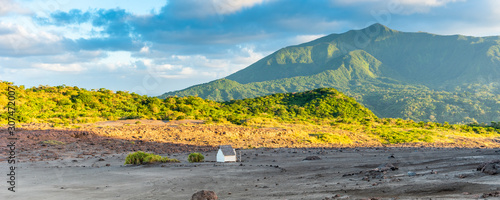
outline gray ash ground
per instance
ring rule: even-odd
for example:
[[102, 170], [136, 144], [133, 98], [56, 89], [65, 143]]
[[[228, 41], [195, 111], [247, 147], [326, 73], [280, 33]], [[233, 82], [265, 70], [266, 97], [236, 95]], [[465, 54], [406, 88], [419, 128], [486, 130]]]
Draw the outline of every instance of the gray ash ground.
[[[219, 199], [389, 199], [477, 199], [482, 198], [495, 199], [500, 189], [500, 175], [490, 175], [476, 170], [481, 163], [500, 158], [499, 149], [385, 148], [312, 149], [271, 149], [262, 148], [241, 150], [242, 163], [215, 163], [216, 150], [203, 152], [206, 158], [205, 163], [187, 163], [187, 155], [195, 149], [160, 154], [179, 159], [182, 163], [170, 163], [139, 166], [123, 166], [126, 152], [105, 154], [98, 152], [93, 155], [83, 155], [79, 157], [62, 156], [56, 160], [27, 160], [19, 164], [19, 192], [15, 194], [8, 193], [6, 189], [0, 193], [8, 199], [67, 199], [70, 195], [74, 199], [189, 199], [196, 192], [202, 190], [215, 191]], [[303, 160], [309, 156], [317, 156], [322, 159]]]

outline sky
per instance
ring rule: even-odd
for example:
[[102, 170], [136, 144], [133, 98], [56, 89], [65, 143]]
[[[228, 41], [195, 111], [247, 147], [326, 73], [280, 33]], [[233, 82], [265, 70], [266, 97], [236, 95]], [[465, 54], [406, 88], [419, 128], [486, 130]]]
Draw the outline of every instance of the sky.
[[126, 0], [0, 0], [0, 80], [28, 87], [43, 85], [57, 86], [64, 85], [90, 89], [106, 88], [115, 91], [128, 91], [144, 95], [155, 96], [225, 77], [284, 47], [303, 43], [333, 33], [341, 33], [354, 29], [362, 29], [374, 23], [380, 23], [392, 29], [408, 32], [420, 31], [445, 35], [491, 36], [500, 34], [500, 1], [496, 0], [304, 0], [144, 0], [140, 1]]

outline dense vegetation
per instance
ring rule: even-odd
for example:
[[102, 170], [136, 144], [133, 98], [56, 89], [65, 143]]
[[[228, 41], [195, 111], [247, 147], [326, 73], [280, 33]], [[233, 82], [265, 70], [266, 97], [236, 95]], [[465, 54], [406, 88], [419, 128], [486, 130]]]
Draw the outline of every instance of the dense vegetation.
[[165, 157], [158, 155], [150, 153], [147, 153], [140, 151], [132, 153], [131, 153], [127, 155], [126, 159], [124, 164], [132, 164], [136, 165], [145, 164], [157, 163], [176, 162], [180, 162], [179, 160], [175, 159], [171, 159], [165, 156]]
[[[441, 36], [425, 33], [406, 33], [392, 30], [378, 23], [365, 29], [338, 34], [334, 34], [306, 43], [281, 49], [244, 69], [223, 79], [195, 86], [180, 91], [165, 93], [161, 98], [172, 96], [196, 96], [217, 101], [225, 101], [257, 97], [277, 93], [301, 92], [321, 88], [335, 88], [356, 100], [373, 111], [377, 116], [436, 122], [467, 123], [500, 121], [500, 37]], [[366, 40], [362, 45], [354, 41], [360, 36], [366, 36]]]
[[[276, 94], [252, 99], [236, 100], [221, 103], [196, 97], [170, 97], [165, 99], [143, 96], [133, 93], [119, 91], [115, 92], [106, 89], [92, 90], [91, 91], [77, 87], [61, 86], [52, 87], [48, 86], [43, 86], [26, 89], [22, 86], [11, 86], [16, 88], [17, 99], [16, 104], [16, 117], [19, 122], [27, 123], [36, 122], [48, 122], [56, 124], [82, 123], [107, 120], [128, 119], [155, 119], [168, 120], [195, 119], [219, 122], [230, 122], [236, 124], [246, 123], [256, 119], [261, 120], [266, 119], [286, 122], [305, 121], [338, 120], [351, 120], [356, 121], [377, 118], [373, 113], [359, 104], [352, 98], [346, 96], [334, 89], [318, 89], [311, 91], [299, 93]], [[0, 88], [3, 91], [0, 96], [0, 105], [4, 108], [1, 113], [4, 124], [8, 114], [5, 108], [7, 104], [7, 86], [12, 83], [2, 82]]]

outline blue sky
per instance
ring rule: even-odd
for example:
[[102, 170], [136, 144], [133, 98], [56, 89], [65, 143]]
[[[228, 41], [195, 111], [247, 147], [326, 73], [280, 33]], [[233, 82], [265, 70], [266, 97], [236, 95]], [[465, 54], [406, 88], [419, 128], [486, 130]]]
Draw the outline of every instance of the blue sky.
[[139, 93], [153, 96], [222, 78], [247, 66], [280, 48], [305, 42], [333, 33], [341, 33], [353, 29], [361, 29], [377, 22], [400, 31], [421, 31], [447, 35], [458, 34], [476, 36], [500, 35], [500, 1], [494, 0], [293, 0], [147, 0], [140, 1], [124, 0], [38, 0], [0, 0], [0, 79], [29, 87], [41, 85], [67, 85], [93, 89], [105, 88]]

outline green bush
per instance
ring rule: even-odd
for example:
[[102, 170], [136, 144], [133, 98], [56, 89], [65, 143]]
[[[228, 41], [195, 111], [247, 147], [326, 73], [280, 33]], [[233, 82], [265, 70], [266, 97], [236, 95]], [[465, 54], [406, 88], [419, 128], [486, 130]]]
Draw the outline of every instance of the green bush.
[[145, 163], [151, 163], [160, 162], [162, 161], [162, 157], [160, 155], [150, 154], [146, 156], [143, 161]]
[[204, 158], [204, 156], [200, 153], [191, 153], [190, 155], [189, 153], [188, 160], [188, 161], [192, 163], [195, 162], [203, 162]]
[[136, 165], [150, 163], [163, 162], [161, 163], [172, 162], [180, 162], [179, 160], [175, 159], [171, 159], [165, 156], [166, 157], [163, 157], [159, 155], [149, 153], [141, 152], [143, 151], [139, 151], [137, 152], [128, 154], [125, 160], [125, 164], [134, 164]]
[[138, 165], [139, 164], [143, 164], [144, 160], [148, 155], [147, 153], [140, 151], [137, 152], [128, 154], [125, 160], [125, 164], [134, 164]]

